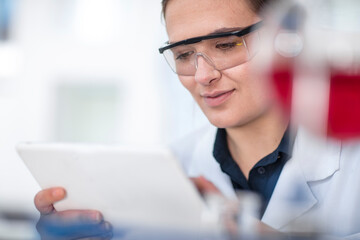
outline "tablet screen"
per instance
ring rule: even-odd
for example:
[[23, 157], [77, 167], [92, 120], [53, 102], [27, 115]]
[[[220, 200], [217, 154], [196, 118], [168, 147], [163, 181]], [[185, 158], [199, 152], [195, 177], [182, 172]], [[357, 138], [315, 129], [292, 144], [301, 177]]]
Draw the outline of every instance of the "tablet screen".
[[149, 147], [145, 148], [139, 147], [109, 146], [89, 144], [33, 143], [22, 143], [17, 146], [17, 151], [31, 173], [42, 189], [58, 186], [64, 187], [67, 191], [66, 199], [55, 204], [56, 210], [77, 209], [95, 209], [102, 212], [106, 220], [114, 224], [181, 229], [197, 229], [201, 223], [201, 216], [204, 206], [202, 199], [192, 184], [182, 170], [179, 164], [167, 147]]

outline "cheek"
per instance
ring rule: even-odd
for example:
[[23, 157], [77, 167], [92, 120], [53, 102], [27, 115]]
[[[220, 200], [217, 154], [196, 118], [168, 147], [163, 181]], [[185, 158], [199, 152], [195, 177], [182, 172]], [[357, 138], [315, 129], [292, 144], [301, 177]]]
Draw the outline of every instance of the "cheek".
[[179, 76], [179, 79], [182, 85], [193, 95], [194, 95], [195, 89], [196, 84], [195, 83], [194, 77], [190, 76]]
[[251, 62], [249, 62], [223, 72], [227, 79], [231, 79], [236, 86], [239, 94], [237, 99], [242, 106], [247, 108], [247, 107], [251, 106], [251, 108], [266, 108], [270, 105], [273, 104], [276, 99], [275, 92], [271, 83], [268, 79], [261, 74], [261, 71], [257, 71], [253, 70]]
[[268, 96], [272, 91], [272, 87], [270, 81], [261, 74], [261, 71], [255, 70], [252, 63], [249, 62], [233, 68], [223, 71], [223, 75], [227, 77], [226, 78], [231, 80], [238, 88], [242, 93], [246, 95], [261, 96]]

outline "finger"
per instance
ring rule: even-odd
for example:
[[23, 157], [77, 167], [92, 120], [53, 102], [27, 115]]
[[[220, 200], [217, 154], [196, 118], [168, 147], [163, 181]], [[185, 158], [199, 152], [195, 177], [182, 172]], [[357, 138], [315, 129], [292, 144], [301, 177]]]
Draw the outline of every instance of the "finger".
[[258, 221], [258, 228], [259, 232], [265, 234], [270, 233], [274, 233], [278, 232], [278, 231], [266, 224], [260, 221]]
[[85, 239], [88, 240], [108, 240], [112, 239], [114, 235], [113, 233], [112, 226], [108, 223], [110, 226], [111, 230], [100, 235], [87, 238]]
[[43, 214], [48, 214], [54, 211], [54, 209], [53, 204], [58, 201], [63, 200], [66, 195], [66, 190], [60, 187], [54, 187], [56, 188], [51, 188], [40, 191], [35, 197], [34, 202], [36, 207], [42, 215]]
[[65, 227], [69, 225], [70, 226], [76, 224], [98, 224], [102, 222], [103, 220], [103, 216], [99, 211], [91, 210], [65, 210], [67, 211], [62, 211], [54, 213], [50, 215], [44, 216], [45, 220], [51, 223], [55, 223], [58, 225], [64, 226]]
[[191, 178], [192, 181], [195, 185], [199, 191], [202, 195], [210, 193], [214, 193], [219, 194], [220, 192], [218, 188], [211, 182], [207, 180], [207, 179], [202, 176], [199, 177]]

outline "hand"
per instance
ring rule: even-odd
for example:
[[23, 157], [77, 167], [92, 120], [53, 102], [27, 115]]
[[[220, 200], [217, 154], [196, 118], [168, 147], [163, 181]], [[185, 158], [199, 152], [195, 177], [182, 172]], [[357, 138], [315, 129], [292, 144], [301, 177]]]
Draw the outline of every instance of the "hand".
[[[213, 183], [209, 181], [204, 177], [202, 176], [198, 176], [200, 177], [191, 177], [190, 179], [194, 184], [202, 196], [211, 195], [215, 196], [217, 195], [223, 198], [222, 204], [226, 204], [226, 200], [220, 191]], [[226, 214], [226, 215], [222, 216], [222, 224], [223, 226], [229, 234], [234, 235], [240, 234], [239, 233], [238, 224], [234, 221], [235, 217], [231, 217], [230, 215]], [[257, 230], [259, 234], [278, 234], [279, 232], [264, 223], [259, 220], [254, 219], [254, 224], [258, 225], [256, 226]]]
[[112, 228], [110, 224], [104, 220], [102, 215], [100, 212], [92, 210], [70, 210], [57, 212], [54, 208], [53, 204], [65, 198], [66, 192], [63, 188], [57, 187], [55, 188], [51, 188], [40, 191], [35, 197], [35, 205], [41, 215], [37, 225], [37, 229], [42, 239], [46, 240], [87, 239], [95, 240], [96, 239], [112, 239]]
[[194, 184], [200, 193], [201, 195], [212, 194], [221, 194], [219, 190], [212, 182], [208, 181], [205, 177], [201, 176], [197, 177], [191, 177], [190, 179]]

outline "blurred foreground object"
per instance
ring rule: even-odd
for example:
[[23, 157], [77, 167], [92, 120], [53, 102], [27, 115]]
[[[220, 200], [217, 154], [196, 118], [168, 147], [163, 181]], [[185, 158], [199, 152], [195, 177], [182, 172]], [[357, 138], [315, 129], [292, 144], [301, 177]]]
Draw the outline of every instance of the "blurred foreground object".
[[352, 139], [360, 137], [360, 47], [358, 43], [360, 39], [360, 1], [352, 0], [331, 0], [309, 1], [287, 0], [285, 1], [277, 1], [277, 5], [269, 8], [265, 15], [265, 21], [268, 25], [262, 38], [263, 42], [263, 48], [260, 52], [259, 62], [261, 69], [266, 69], [266, 74], [273, 82], [281, 104], [287, 114], [291, 114], [293, 122], [304, 125], [313, 132], [319, 135], [341, 139]]
[[16, 206], [8, 207], [10, 206], [2, 207], [0, 205], [0, 239], [13, 240], [33, 240], [38, 239], [38, 235], [37, 235], [35, 227], [36, 223], [36, 217], [26, 212], [21, 210]]

